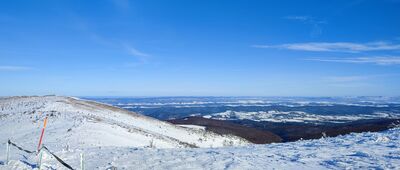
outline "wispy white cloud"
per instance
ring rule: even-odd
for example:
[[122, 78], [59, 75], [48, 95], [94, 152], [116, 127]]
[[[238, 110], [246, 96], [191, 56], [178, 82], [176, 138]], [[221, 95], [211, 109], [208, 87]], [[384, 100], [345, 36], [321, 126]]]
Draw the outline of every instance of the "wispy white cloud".
[[369, 64], [384, 65], [400, 65], [400, 57], [396, 56], [385, 57], [381, 57], [377, 56], [379, 57], [365, 57], [347, 58], [309, 58], [304, 60], [307, 60], [312, 61], [329, 62], [348, 63], [362, 64], [371, 63]]
[[288, 16], [284, 17], [285, 19], [292, 20], [306, 21], [311, 19], [311, 17], [307, 16]]
[[391, 73], [393, 74], [379, 74], [359, 75], [348, 75], [330, 76], [322, 77], [321, 81], [322, 81], [328, 86], [338, 87], [345, 88], [358, 88], [371, 87], [376, 86], [377, 82], [379, 82], [383, 79], [397, 79], [400, 75], [400, 74], [395, 74]]
[[253, 47], [258, 48], [271, 48], [282, 49], [302, 51], [326, 52], [349, 52], [354, 53], [368, 51], [387, 51], [400, 50], [400, 44], [396, 44], [385, 42], [376, 42], [362, 43], [340, 42], [309, 42], [307, 43], [294, 43], [275, 45], [253, 45]]
[[327, 86], [332, 87], [339, 88], [343, 88], [347, 89], [351, 88], [354, 89], [358, 89], [367, 87], [371, 88], [375, 85], [367, 82], [338, 82], [336, 83], [331, 83], [327, 84]]
[[0, 71], [22, 71], [29, 70], [33, 69], [31, 67], [15, 66], [0, 66]]
[[130, 55], [136, 58], [138, 60], [134, 63], [130, 63], [124, 65], [126, 66], [131, 67], [134, 67], [148, 63], [148, 61], [151, 56], [151, 55], [138, 50], [138, 49], [126, 44], [123, 45], [125, 49], [128, 53]]
[[325, 77], [325, 80], [329, 82], [340, 83], [346, 83], [351, 82], [362, 81], [367, 80], [371, 78], [371, 76], [332, 76], [330, 77]]
[[124, 45], [130, 55], [142, 58], [146, 58], [151, 56], [150, 55], [141, 51], [140, 51], [137, 49], [131, 46], [125, 45]]
[[311, 36], [313, 36], [314, 37], [322, 34], [322, 24], [326, 24], [327, 22], [324, 20], [316, 19], [315, 17], [309, 16], [293, 15], [295, 16], [288, 16], [284, 17], [284, 19], [296, 21], [298, 21], [308, 25], [311, 25], [312, 29], [311, 32]]
[[316, 19], [315, 17], [309, 16], [294, 15], [292, 16], [288, 16], [284, 17], [284, 19], [291, 20], [301, 21], [310, 23], [311, 24], [326, 24], [327, 22], [323, 20]]
[[105, 47], [116, 49], [122, 53], [127, 54], [134, 57], [136, 59], [136, 63], [129, 65], [139, 65], [147, 63], [151, 55], [140, 50], [125, 42], [117, 41], [110, 40], [99, 35], [95, 33], [89, 33], [91, 39], [95, 42]]
[[115, 6], [119, 9], [124, 10], [128, 10], [130, 8], [130, 4], [129, 0], [111, 0]]
[[112, 41], [105, 38], [94, 33], [90, 33], [90, 35], [91, 39], [97, 43], [110, 48], [120, 49], [121, 51], [137, 58], [142, 61], [144, 61], [148, 59], [151, 55], [141, 51], [136, 48], [132, 46], [127, 43], [119, 42]]

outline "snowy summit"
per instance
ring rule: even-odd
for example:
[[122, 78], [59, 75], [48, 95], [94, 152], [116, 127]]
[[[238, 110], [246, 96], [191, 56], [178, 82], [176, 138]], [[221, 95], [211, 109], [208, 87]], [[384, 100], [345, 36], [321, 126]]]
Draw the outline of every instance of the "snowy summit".
[[[252, 145], [244, 139], [235, 136], [221, 135], [209, 132], [202, 128], [187, 126], [178, 126], [104, 104], [70, 97], [45, 96], [43, 97], [13, 97], [0, 99], [0, 117], [2, 124], [0, 125], [1, 141], [0, 150], [6, 150], [6, 143], [8, 139], [28, 150], [34, 151], [37, 145], [44, 117], [48, 116], [48, 122], [43, 141], [44, 145], [59, 156], [63, 160], [76, 168], [80, 166], [79, 157], [81, 153], [85, 154], [85, 165], [87, 169], [106, 169], [112, 167], [124, 169], [258, 169], [272, 168], [295, 169], [302, 167], [306, 169], [323, 168], [341, 169], [346, 167], [395, 169], [400, 167], [400, 142], [399, 129], [376, 133], [351, 134], [334, 138], [263, 145]], [[0, 154], [0, 169], [32, 169], [37, 168], [37, 154], [28, 154], [12, 147], [9, 164], [5, 165], [6, 154]], [[44, 154], [42, 162], [42, 168], [53, 169], [65, 169], [63, 165], [56, 161], [52, 155]]]
[[246, 140], [233, 136], [223, 136], [200, 129], [187, 128], [178, 126], [152, 118], [111, 106], [95, 102], [68, 97], [48, 96], [43, 97], [20, 97], [4, 98], [0, 100], [1, 116], [2, 121], [1, 130], [2, 137], [11, 139], [25, 146], [35, 146], [39, 136], [44, 117], [48, 116], [48, 123], [44, 140], [49, 147], [60, 147], [68, 145], [71, 148], [79, 148], [103, 146], [119, 146], [142, 147], [166, 148], [207, 147], [237, 146], [249, 144]]

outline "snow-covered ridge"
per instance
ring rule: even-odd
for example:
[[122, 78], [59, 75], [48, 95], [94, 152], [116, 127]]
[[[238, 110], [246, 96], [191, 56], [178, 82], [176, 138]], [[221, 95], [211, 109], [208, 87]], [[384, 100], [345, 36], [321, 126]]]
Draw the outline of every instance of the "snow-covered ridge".
[[162, 121], [108, 105], [86, 100], [81, 100], [76, 98], [55, 96], [44, 96], [42, 97], [20, 97], [0, 98], [0, 135], [1, 133], [0, 141], [3, 145], [9, 137], [14, 141], [33, 150], [37, 143], [44, 116], [49, 116], [48, 123], [44, 139], [44, 143], [51, 148], [55, 150], [59, 150], [67, 148], [75, 148], [77, 149], [91, 147], [118, 146], [141, 147], [172, 148], [199, 147], [220, 147], [230, 145], [236, 146], [249, 144], [246, 140], [235, 136], [224, 136], [198, 129], [187, 128], [176, 126], [167, 122]]
[[300, 111], [292, 111], [288, 112], [271, 110], [269, 111], [247, 112], [235, 111], [227, 110], [229, 111], [202, 116], [208, 118], [223, 120], [249, 120], [258, 121], [281, 122], [293, 122], [316, 123], [344, 123], [357, 120], [366, 119], [392, 118], [400, 118], [400, 113], [377, 112], [372, 114], [365, 114], [343, 115], [324, 115], [308, 113]]
[[[154, 169], [158, 170], [171, 169], [250, 169], [254, 170], [275, 169], [296, 170], [301, 169], [305, 170], [322, 169], [390, 169], [396, 170], [400, 168], [400, 128], [379, 132], [374, 132], [354, 133], [342, 136], [331, 138], [325, 138], [285, 143], [280, 143], [264, 145], [254, 145], [239, 147], [211, 148], [179, 149], [141, 149], [129, 147], [99, 147], [76, 150], [65, 151], [56, 153], [73, 167], [79, 167], [79, 153], [86, 153], [86, 169], [106, 169], [112, 167], [116, 167], [119, 169]], [[0, 169], [30, 169], [30, 167], [20, 161], [13, 159], [8, 166], [0, 166]], [[43, 160], [43, 164], [50, 169], [61, 169], [64, 167], [53, 158], [47, 157]], [[0, 160], [2, 160], [2, 155], [0, 155]]]

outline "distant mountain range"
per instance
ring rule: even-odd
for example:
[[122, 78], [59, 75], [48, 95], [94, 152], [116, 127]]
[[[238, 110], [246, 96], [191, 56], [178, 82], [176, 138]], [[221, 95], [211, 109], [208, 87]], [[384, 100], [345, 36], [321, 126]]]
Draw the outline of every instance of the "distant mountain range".
[[363, 119], [390, 118], [397, 118], [400, 114], [400, 97], [159, 97], [119, 98], [114, 97], [112, 98], [86, 98], [110, 104], [122, 108], [133, 111], [162, 120], [182, 118], [192, 116], [201, 116], [212, 117], [218, 119], [244, 119], [258, 121], [287, 122], [299, 122], [314, 123], [335, 122], [339, 123]]

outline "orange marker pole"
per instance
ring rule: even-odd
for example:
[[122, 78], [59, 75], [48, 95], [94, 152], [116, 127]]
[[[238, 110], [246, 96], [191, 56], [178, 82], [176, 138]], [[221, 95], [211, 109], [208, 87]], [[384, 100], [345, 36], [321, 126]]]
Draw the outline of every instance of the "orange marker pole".
[[37, 150], [38, 150], [39, 152], [40, 148], [44, 134], [44, 133], [46, 126], [48, 117], [46, 116], [44, 120], [44, 126], [43, 126], [40, 138]]

